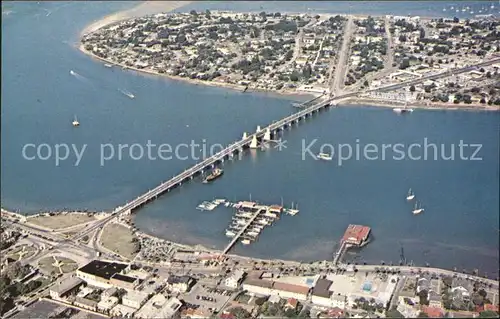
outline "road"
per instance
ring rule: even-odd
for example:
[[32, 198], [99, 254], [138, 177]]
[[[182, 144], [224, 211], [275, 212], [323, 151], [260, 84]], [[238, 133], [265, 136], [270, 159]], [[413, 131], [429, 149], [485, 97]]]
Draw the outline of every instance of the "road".
[[333, 78], [332, 85], [330, 91], [330, 96], [339, 96], [341, 93], [344, 86], [345, 78], [348, 67], [348, 60], [350, 49], [350, 45], [353, 32], [355, 28], [352, 16], [348, 16], [344, 32], [342, 45], [338, 55], [337, 64]]

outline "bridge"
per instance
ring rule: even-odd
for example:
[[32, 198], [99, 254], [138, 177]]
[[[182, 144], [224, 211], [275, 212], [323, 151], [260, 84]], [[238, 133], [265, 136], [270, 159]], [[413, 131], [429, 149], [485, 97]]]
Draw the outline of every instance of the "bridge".
[[205, 159], [167, 181], [150, 190], [122, 206], [116, 208], [111, 215], [83, 231], [73, 238], [73, 240], [79, 239], [117, 216], [131, 211], [167, 192], [177, 187], [210, 169], [227, 159], [231, 158], [236, 154], [243, 152], [244, 148], [251, 147], [256, 147], [257, 139], [271, 141], [271, 135], [292, 125], [322, 110], [326, 109], [339, 101], [347, 98], [356, 97], [364, 93], [389, 91], [421, 83], [427, 80], [431, 80], [471, 71], [479, 67], [489, 65], [500, 62], [500, 56], [493, 59], [473, 65], [423, 77], [417, 79], [386, 86], [369, 90], [352, 92], [332, 97], [326, 100], [307, 107], [280, 120], [273, 123], [261, 130], [259, 126], [256, 132], [248, 136], [244, 134], [242, 139], [231, 144], [221, 151]]

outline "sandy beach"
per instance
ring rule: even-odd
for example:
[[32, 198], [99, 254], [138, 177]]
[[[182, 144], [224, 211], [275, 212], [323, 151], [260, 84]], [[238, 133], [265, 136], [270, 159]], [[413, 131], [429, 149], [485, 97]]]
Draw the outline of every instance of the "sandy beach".
[[96, 31], [96, 30], [105, 26], [122, 20], [164, 12], [169, 12], [189, 4], [194, 1], [145, 1], [134, 8], [122, 11], [106, 16], [103, 18], [95, 21], [87, 26], [82, 30], [81, 35], [92, 32]]

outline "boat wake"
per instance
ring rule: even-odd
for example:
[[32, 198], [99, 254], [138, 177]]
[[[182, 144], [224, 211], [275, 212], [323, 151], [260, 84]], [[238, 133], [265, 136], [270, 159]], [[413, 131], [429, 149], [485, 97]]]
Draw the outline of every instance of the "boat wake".
[[83, 83], [91, 84], [91, 81], [87, 78], [72, 70], [71, 69], [69, 73], [73, 76], [80, 81], [85, 82]]
[[121, 93], [132, 99], [136, 98], [135, 97], [132, 93], [126, 90], [122, 89], [118, 89]]

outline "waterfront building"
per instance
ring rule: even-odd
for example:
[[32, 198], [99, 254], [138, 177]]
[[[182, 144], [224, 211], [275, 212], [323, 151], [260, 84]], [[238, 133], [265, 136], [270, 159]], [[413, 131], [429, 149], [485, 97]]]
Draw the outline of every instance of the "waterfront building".
[[226, 278], [224, 284], [228, 287], [235, 289], [239, 286], [243, 279], [245, 275], [245, 273], [243, 270], [239, 270], [239, 269], [232, 273], [230, 277]]
[[369, 236], [371, 230], [370, 227], [358, 225], [350, 224], [346, 230], [342, 239], [343, 244], [344, 243], [349, 244], [357, 246], [361, 246], [365, 243], [366, 243]]

